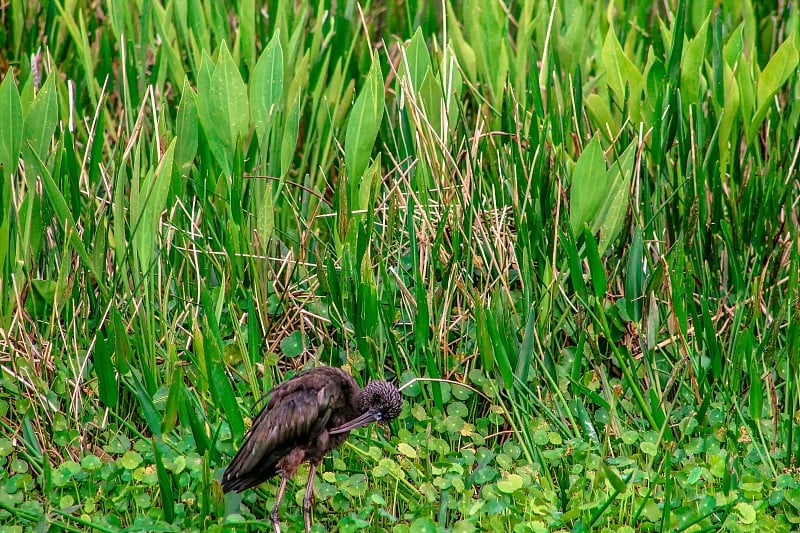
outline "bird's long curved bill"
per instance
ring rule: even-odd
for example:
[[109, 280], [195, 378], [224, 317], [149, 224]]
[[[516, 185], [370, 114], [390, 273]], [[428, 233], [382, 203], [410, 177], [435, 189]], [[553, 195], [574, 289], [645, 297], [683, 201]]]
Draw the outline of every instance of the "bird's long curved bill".
[[352, 420], [328, 431], [329, 434], [333, 435], [351, 431], [365, 425], [378, 419], [374, 412], [368, 411]]

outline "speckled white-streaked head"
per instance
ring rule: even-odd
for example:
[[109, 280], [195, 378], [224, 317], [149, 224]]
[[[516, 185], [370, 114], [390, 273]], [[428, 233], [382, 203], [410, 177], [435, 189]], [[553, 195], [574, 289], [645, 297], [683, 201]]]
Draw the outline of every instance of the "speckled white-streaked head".
[[362, 414], [356, 418], [336, 428], [329, 430], [329, 434], [333, 435], [348, 432], [374, 421], [379, 422], [389, 421], [397, 417], [402, 412], [402, 397], [396, 386], [386, 381], [373, 381], [360, 390], [356, 398], [355, 404]]

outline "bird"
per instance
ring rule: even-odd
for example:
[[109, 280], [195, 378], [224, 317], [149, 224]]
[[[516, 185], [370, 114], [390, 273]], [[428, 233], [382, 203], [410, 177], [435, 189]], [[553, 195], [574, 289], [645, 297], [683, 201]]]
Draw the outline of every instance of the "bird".
[[346, 440], [350, 431], [374, 421], [387, 422], [397, 417], [402, 409], [402, 399], [398, 388], [391, 382], [376, 380], [361, 388], [352, 376], [340, 368], [329, 366], [319, 366], [302, 372], [277, 386], [264, 396], [270, 399], [256, 417], [242, 445], [222, 476], [223, 492], [242, 492], [280, 474], [281, 480], [271, 514], [272, 525], [276, 533], [280, 533], [278, 509], [286, 487], [287, 480], [294, 476], [300, 464], [305, 461], [311, 464], [303, 505], [305, 532], [311, 529], [310, 511], [314, 477], [323, 457]]

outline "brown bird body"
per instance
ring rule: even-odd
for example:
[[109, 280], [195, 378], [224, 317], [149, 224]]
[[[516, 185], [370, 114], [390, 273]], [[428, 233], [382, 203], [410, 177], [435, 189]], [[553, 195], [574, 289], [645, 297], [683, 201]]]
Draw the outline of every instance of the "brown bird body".
[[403, 403], [396, 386], [384, 381], [373, 381], [362, 390], [351, 375], [336, 367], [321, 366], [301, 373], [274, 388], [267, 404], [256, 417], [244, 443], [222, 476], [222, 490], [240, 492], [258, 485], [279, 473], [282, 478], [271, 517], [275, 531], [280, 531], [277, 512], [288, 478], [294, 476], [301, 462], [308, 461], [311, 466], [303, 507], [306, 532], [310, 529], [310, 507], [313, 481], [317, 467], [326, 453], [342, 444], [351, 430], [373, 421], [390, 420], [399, 415]]

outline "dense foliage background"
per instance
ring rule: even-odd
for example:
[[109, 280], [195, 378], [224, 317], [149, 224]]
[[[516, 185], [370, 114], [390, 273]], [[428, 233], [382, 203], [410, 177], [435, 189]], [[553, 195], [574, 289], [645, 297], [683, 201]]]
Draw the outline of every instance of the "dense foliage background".
[[[347, 367], [360, 381], [387, 376], [407, 385], [405, 411], [389, 430], [360, 430], [327, 461], [315, 488], [315, 530], [472, 531], [791, 530], [800, 520], [800, 367], [800, 181], [797, 174], [800, 149], [800, 13], [796, 2], [686, 0], [382, 2], [274, 2], [198, 0], [9, 0], [0, 6], [0, 360], [0, 530], [154, 530], [263, 528], [277, 484], [224, 500], [217, 479], [241, 441], [259, 397], [301, 367], [324, 363]], [[281, 511], [287, 531], [298, 530], [306, 471], [302, 469]]]

